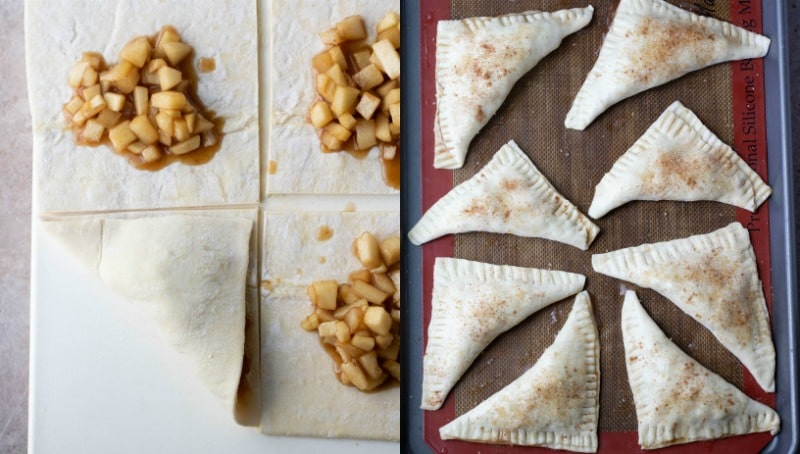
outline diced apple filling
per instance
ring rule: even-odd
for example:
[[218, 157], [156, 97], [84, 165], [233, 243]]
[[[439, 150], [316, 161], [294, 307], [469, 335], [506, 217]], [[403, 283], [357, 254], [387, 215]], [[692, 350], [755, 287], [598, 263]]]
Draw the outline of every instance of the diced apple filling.
[[178, 85], [182, 80], [182, 73], [175, 69], [168, 66], [162, 66], [158, 71], [158, 77], [161, 90], [169, 90], [174, 87]]
[[343, 127], [349, 131], [353, 131], [357, 124], [357, 121], [353, 115], [349, 113], [345, 113], [337, 117], [338, 121]]
[[349, 274], [348, 283], [339, 284], [334, 280], [314, 281], [307, 290], [315, 310], [300, 323], [305, 331], [316, 331], [323, 344], [333, 348], [331, 354], [335, 356], [334, 372], [342, 384], [364, 391], [373, 390], [389, 380], [400, 380], [399, 350], [400, 346], [400, 319], [399, 280], [400, 238], [396, 236], [386, 238], [379, 242], [370, 232], [364, 232], [356, 239], [353, 246], [354, 254], [364, 267]]
[[[194, 94], [188, 91], [192, 86], [189, 59], [193, 50], [191, 46], [183, 42], [178, 32], [173, 27], [165, 26], [155, 37], [136, 37], [126, 44], [119, 53], [119, 63], [107, 66], [101, 54], [87, 51], [70, 70], [67, 79], [75, 94], [64, 106], [64, 113], [81, 143], [95, 145], [107, 141], [117, 152], [134, 154], [141, 164], [156, 162], [168, 155], [181, 155], [217, 144], [219, 135], [214, 130], [216, 125], [208, 113], [200, 110]], [[358, 31], [356, 23], [349, 23], [343, 30], [348, 36]], [[347, 86], [349, 76], [341, 72], [342, 79]], [[331, 119], [330, 106], [325, 104]], [[336, 92], [331, 90], [331, 101]]]
[[97, 121], [93, 119], [91, 119], [86, 122], [86, 124], [80, 136], [85, 140], [90, 143], [99, 143], [101, 139], [105, 129], [105, 127]]
[[151, 51], [151, 46], [149, 40], [145, 37], [139, 37], [132, 40], [121, 50], [119, 55], [121, 60], [126, 60], [138, 68], [142, 68], [149, 59]]
[[369, 90], [381, 84], [384, 80], [382, 72], [373, 64], [369, 64], [366, 66], [353, 76], [356, 83], [365, 91]]
[[168, 61], [172, 65], [176, 65], [182, 61], [186, 57], [190, 54], [192, 50], [191, 46], [184, 43], [177, 41], [172, 42], [167, 42], [163, 44], [163, 49]]
[[344, 19], [336, 24], [336, 29], [339, 33], [344, 41], [359, 40], [367, 37], [366, 29], [363, 21], [360, 16], [351, 16]]
[[147, 147], [143, 150], [141, 154], [143, 159], [145, 163], [149, 163], [154, 162], [160, 159], [162, 154], [160, 150], [156, 147], [151, 145]]
[[392, 13], [387, 14], [384, 18], [380, 20], [376, 27], [377, 32], [380, 33], [392, 28], [399, 28], [400, 24], [400, 15], [394, 12], [390, 12]]
[[149, 93], [147, 87], [142, 86], [135, 87], [133, 92], [134, 98], [134, 104], [137, 116], [146, 115], [149, 111]]
[[[399, 87], [400, 65], [400, 15], [391, 12], [378, 22], [376, 43], [366, 43], [367, 33], [363, 19], [359, 16], [350, 16], [340, 21], [331, 28], [320, 33], [319, 37], [327, 49], [313, 57], [311, 64], [316, 72], [316, 90], [318, 97], [309, 110], [309, 120], [318, 130], [323, 152], [370, 150], [374, 147], [391, 148], [391, 153], [382, 152], [381, 157], [386, 161], [398, 158], [397, 148], [400, 132], [400, 94]], [[349, 134], [344, 133], [342, 129], [348, 130]]]
[[372, 48], [384, 72], [388, 75], [390, 79], [397, 79], [400, 75], [400, 57], [394, 46], [392, 44], [388, 39], [384, 39], [373, 44]]
[[140, 141], [146, 145], [151, 145], [158, 141], [158, 132], [154, 126], [150, 123], [150, 119], [145, 115], [139, 115], [130, 121], [130, 128]]
[[130, 129], [130, 121], [125, 121], [118, 124], [109, 130], [109, 139], [116, 150], [121, 151], [125, 150], [127, 146], [137, 140], [137, 135]]
[[375, 123], [371, 120], [358, 120], [356, 127], [356, 143], [359, 149], [369, 149], [377, 144], [377, 141], [375, 133]]
[[159, 109], [176, 110], [182, 109], [186, 104], [186, 97], [182, 92], [172, 91], [163, 91], [152, 94], [151, 98], [152, 106]]

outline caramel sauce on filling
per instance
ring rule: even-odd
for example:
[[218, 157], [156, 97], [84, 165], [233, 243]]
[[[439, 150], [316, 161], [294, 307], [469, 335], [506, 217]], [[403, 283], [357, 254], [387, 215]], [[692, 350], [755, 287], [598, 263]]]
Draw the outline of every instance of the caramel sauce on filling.
[[[334, 280], [312, 282], [309, 288], [309, 295], [316, 308], [301, 324], [303, 329], [319, 335], [320, 344], [333, 361], [333, 371], [340, 383], [368, 393], [398, 386], [400, 380], [394, 377], [400, 364], [400, 320], [391, 315], [400, 308], [396, 293], [398, 283], [395, 278], [400, 269], [399, 257], [394, 256], [400, 251], [396, 249], [389, 245], [389, 259], [381, 259], [381, 264], [392, 263], [387, 267], [382, 267], [383, 272], [374, 272], [367, 268], [361, 268], [350, 273], [344, 286]], [[320, 308], [320, 298], [334, 297], [330, 292], [336, 292], [334, 306], [326, 305], [327, 309]], [[384, 292], [371, 298], [365, 288], [371, 286], [376, 292]], [[392, 289], [380, 282], [390, 278]], [[355, 342], [355, 338], [364, 335], [369, 339]], [[360, 298], [370, 298], [368, 308], [366, 300], [360, 300], [365, 304], [357, 304]], [[360, 237], [353, 244], [364, 244]], [[320, 257], [320, 264], [328, 260]], [[349, 336], [343, 337], [345, 329]], [[359, 283], [366, 284], [360, 288]], [[387, 327], [387, 321], [392, 325]]]
[[[147, 164], [141, 155], [125, 150], [117, 150], [111, 143], [106, 129], [100, 142], [88, 142], [81, 137], [82, 126], [77, 126], [70, 121], [71, 115], [65, 110], [67, 121], [74, 133], [77, 145], [94, 147], [105, 145], [115, 153], [124, 157], [135, 168], [146, 171], [158, 171], [175, 162], [193, 166], [205, 164], [210, 161], [220, 149], [223, 139], [224, 119], [216, 117], [215, 112], [206, 108], [197, 95], [198, 76], [193, 65], [194, 49], [174, 67], [181, 72], [183, 80], [178, 86], [168, 89], [172, 91], [182, 91], [187, 100], [197, 114], [214, 124], [214, 128], [201, 134], [201, 146], [193, 151], [178, 155], [169, 152], [169, 147], [159, 142], [155, 143], [161, 153], [161, 158]], [[133, 91], [127, 94], [122, 93], [113, 85], [105, 92], [124, 94], [125, 103], [117, 123], [132, 120], [136, 115]], [[177, 32], [174, 27], [166, 25], [159, 32], [147, 38], [153, 50], [157, 48], [158, 41], [165, 31]], [[201, 72], [213, 71], [215, 64], [214, 59], [202, 58], [199, 65]], [[144, 83], [141, 77], [137, 85], [147, 87], [151, 94], [160, 91], [160, 85]], [[98, 74], [110, 68], [101, 56]], [[156, 109], [150, 106], [151, 123], [156, 127], [154, 119]], [[133, 68], [141, 73], [146, 72], [147, 62], [143, 68]], [[76, 89], [76, 95], [80, 95], [81, 89]], [[173, 136], [173, 145], [178, 142]]]
[[326, 241], [332, 238], [334, 233], [334, 232], [329, 226], [325, 225], [321, 227], [320, 227], [317, 233], [317, 235], [316, 239], [319, 241]]
[[395, 144], [398, 148], [398, 152], [393, 159], [389, 160], [381, 158], [382, 164], [384, 182], [389, 186], [395, 189], [400, 189], [400, 174], [401, 170], [399, 152], [399, 141]]
[[[334, 364], [333, 365], [334, 372], [337, 379], [340, 383], [343, 383], [341, 377], [341, 367], [343, 360], [336, 350], [336, 347], [326, 342], [320, 337], [320, 343], [323, 348], [332, 359]], [[399, 386], [400, 382], [392, 376], [387, 376], [384, 382], [373, 389], [367, 390], [358, 390], [361, 392], [369, 394], [370, 393], [374, 393]]]
[[216, 63], [214, 58], [207, 57], [203, 57], [199, 59], [198, 66], [200, 73], [208, 73], [214, 71], [216, 68]]

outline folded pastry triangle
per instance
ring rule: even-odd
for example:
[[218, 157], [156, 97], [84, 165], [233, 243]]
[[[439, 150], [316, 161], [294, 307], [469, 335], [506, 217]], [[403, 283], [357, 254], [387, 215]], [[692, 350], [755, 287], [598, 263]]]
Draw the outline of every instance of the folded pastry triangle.
[[514, 381], [471, 410], [441, 428], [440, 433], [442, 439], [460, 439], [468, 441], [544, 447], [581, 452], [597, 452], [597, 429], [599, 405], [599, 383], [600, 377], [598, 336], [587, 291], [577, 294], [571, 313], [551, 346], [546, 349], [534, 366]]
[[734, 222], [726, 227], [710, 233], [659, 243], [643, 245], [592, 256], [592, 267], [597, 272], [656, 290], [705, 327], [747, 367], [761, 387], [768, 392], [774, 392], [775, 354], [766, 304], [748, 231], [738, 223]]
[[253, 221], [242, 217], [209, 217], [185, 215], [162, 216], [126, 219], [91, 219], [43, 222], [45, 230], [114, 291], [137, 305], [137, 312], [157, 325], [166, 340], [172, 344], [186, 361], [193, 375], [198, 376], [212, 392], [222, 400], [227, 408], [236, 414], [237, 391], [242, 373], [245, 339], [245, 296]]
[[771, 194], [771, 189], [732, 148], [723, 142], [706, 127], [694, 113], [676, 100], [627, 152], [620, 157], [598, 185], [588, 214], [595, 219], [628, 202], [635, 200], [665, 200], [688, 201], [706, 200], [722, 202], [752, 211], [756, 210]]
[[435, 70], [437, 107], [434, 126], [435, 144], [434, 168], [454, 169], [462, 167], [471, 141], [497, 111], [517, 81], [544, 57], [558, 47], [564, 37], [585, 27], [592, 18], [594, 8], [590, 7], [547, 12], [532, 11], [495, 17], [479, 17], [460, 20], [439, 21], [437, 31], [436, 66]]
[[770, 39], [723, 21], [698, 15], [672, 5], [662, 0], [621, 0], [596, 62], [577, 95], [565, 121], [565, 127], [572, 129], [583, 130], [608, 108], [621, 100], [678, 78], [686, 74], [721, 62], [762, 57], [768, 52]]
[[779, 416], [774, 410], [750, 398], [720, 376], [707, 369], [673, 344], [646, 313], [633, 291], [627, 291], [623, 305], [621, 321], [628, 377], [633, 395], [638, 423], [639, 443], [644, 449], [653, 449], [671, 445], [767, 431], [774, 435], [778, 432], [780, 424]]
[[439, 409], [452, 388], [482, 350], [498, 336], [539, 310], [578, 292], [583, 288], [585, 277], [581, 275], [560, 271], [494, 265], [453, 258], [436, 258], [434, 269], [434, 284], [427, 344], [423, 360], [422, 409], [429, 410]]
[[511, 234], [528, 237], [538, 237], [561, 242], [586, 250], [599, 232], [599, 228], [558, 192], [540, 172], [513, 140], [501, 148], [487, 165], [470, 179], [455, 187], [432, 206], [411, 230], [408, 235], [411, 242], [418, 245], [447, 234], [479, 231]]

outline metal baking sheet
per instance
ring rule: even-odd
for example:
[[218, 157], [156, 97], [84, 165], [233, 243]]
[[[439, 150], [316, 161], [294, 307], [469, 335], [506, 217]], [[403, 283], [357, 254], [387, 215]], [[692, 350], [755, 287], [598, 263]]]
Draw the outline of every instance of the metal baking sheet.
[[[788, 6], [765, 2], [763, 13], [764, 33], [773, 38], [773, 47], [764, 62], [765, 69], [766, 103], [770, 108], [767, 112], [767, 130], [769, 170], [769, 182], [775, 190], [769, 204], [772, 265], [771, 274], [774, 318], [773, 326], [778, 358], [777, 381], [778, 385], [777, 406], [783, 421], [783, 430], [766, 448], [766, 452], [791, 452], [797, 448], [797, 357], [796, 346], [797, 318], [795, 300], [795, 264], [792, 203], [791, 157], [787, 74], [785, 11]], [[403, 293], [408, 302], [404, 305], [408, 344], [404, 351], [404, 372], [408, 378], [404, 382], [404, 431], [409, 449], [414, 452], [424, 452], [428, 450], [422, 438], [422, 412], [418, 409], [421, 374], [422, 342], [423, 337], [421, 263], [420, 249], [406, 243], [405, 254], [407, 291]], [[420, 170], [421, 130], [430, 126], [421, 124], [420, 109], [406, 108], [403, 145], [407, 149], [404, 153], [403, 230], [408, 231], [421, 215]], [[403, 3], [404, 26], [408, 28], [404, 32], [405, 71], [403, 94], [406, 106], [422, 106], [420, 86], [420, 21], [431, 27], [429, 17], [421, 18], [418, 1]], [[731, 1], [731, 8], [742, 7], [741, 2]], [[426, 98], [424, 102], [429, 105], [434, 100]]]

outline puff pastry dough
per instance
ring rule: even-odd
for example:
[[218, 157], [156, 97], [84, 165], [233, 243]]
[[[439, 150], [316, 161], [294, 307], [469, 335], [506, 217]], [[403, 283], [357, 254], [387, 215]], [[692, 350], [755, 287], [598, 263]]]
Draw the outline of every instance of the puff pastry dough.
[[435, 152], [434, 167], [452, 169], [462, 167], [472, 139], [497, 111], [517, 81], [544, 57], [558, 47], [564, 37], [585, 27], [592, 18], [594, 8], [588, 7], [550, 12], [532, 11], [495, 17], [481, 17], [439, 22], [437, 31], [436, 66], [436, 89], [437, 109], [434, 129], [435, 139]]
[[691, 72], [726, 61], [763, 57], [768, 51], [770, 39], [717, 19], [697, 15], [672, 5], [662, 0], [621, 0], [596, 62], [578, 93], [565, 121], [566, 128], [582, 130], [609, 107], [623, 99], [668, 82]]
[[447, 234], [477, 231], [514, 234], [519, 236], [544, 238], [565, 243], [586, 251], [600, 229], [558, 192], [540, 172], [513, 140], [501, 148], [487, 165], [473, 177], [454, 188], [428, 210], [408, 234], [410, 241], [418, 245]]
[[[354, 236], [367, 230], [380, 239], [399, 234], [400, 217], [398, 212], [368, 212], [361, 205], [356, 212], [265, 212], [262, 223], [261, 309], [261, 385], [263, 400], [261, 419], [261, 432], [277, 436], [303, 436], [337, 438], [400, 440], [401, 401], [400, 386], [394, 386], [366, 394], [353, 387], [343, 386], [335, 376], [332, 361], [321, 347], [319, 337], [298, 328], [311, 309], [306, 287], [315, 280], [328, 279], [346, 282], [350, 271], [363, 266], [351, 252]], [[318, 231], [323, 225], [333, 232], [332, 237], [324, 241], [318, 240]], [[305, 260], [298, 260], [298, 251], [302, 251]]]
[[457, 439], [487, 443], [507, 443], [515, 445], [537, 446], [581, 452], [597, 452], [597, 428], [599, 405], [599, 381], [600, 377], [598, 335], [593, 316], [588, 292], [584, 291], [577, 295], [571, 313], [551, 346], [547, 348], [538, 361], [527, 372], [474, 408], [440, 429], [441, 439]]
[[[245, 205], [259, 203], [259, 66], [257, 2], [250, 0], [224, 0], [212, 2], [199, 2], [191, 0], [155, 1], [128, 0], [106, 1], [32, 0], [26, 3], [25, 17], [27, 82], [30, 100], [33, 138], [34, 198], [39, 213], [82, 212]], [[108, 62], [118, 61], [117, 54], [129, 40], [136, 36], [153, 34], [166, 24], [175, 26], [184, 40], [194, 48], [194, 55], [214, 58], [217, 68], [212, 72], [201, 74], [197, 81], [197, 95], [218, 117], [224, 119], [223, 138], [219, 150], [209, 162], [196, 166], [175, 163], [155, 172], [137, 170], [106, 146], [96, 147], [76, 146], [74, 135], [63, 119], [62, 106], [70, 98], [72, 90], [66, 83], [66, 74], [85, 50], [101, 51]]]
[[751, 399], [721, 377], [702, 366], [672, 343], [646, 313], [633, 291], [627, 291], [623, 306], [621, 319], [627, 371], [634, 399], [638, 422], [639, 444], [645, 449], [653, 449], [671, 445], [752, 433], [769, 431], [773, 435], [779, 431], [780, 419], [776, 412], [768, 407]]
[[694, 113], [676, 100], [659, 118], [613, 166], [596, 187], [595, 195], [588, 213], [593, 218], [602, 217], [610, 211], [630, 201], [637, 200], [669, 200], [686, 201], [709, 200], [730, 204], [753, 212], [771, 195], [771, 189], [744, 161], [732, 148], [723, 142], [706, 127]]
[[[260, 170], [265, 177], [262, 185], [263, 197], [276, 194], [395, 194], [399, 192], [386, 184], [381, 176], [381, 149], [373, 146], [363, 159], [354, 159], [349, 153], [321, 153], [318, 132], [308, 120], [308, 113], [317, 96], [315, 73], [309, 64], [314, 56], [323, 51], [325, 47], [318, 34], [344, 18], [357, 13], [362, 17], [371, 43], [376, 35], [375, 26], [390, 11], [400, 12], [400, 0], [341, 0], [329, 1], [307, 0], [272, 0], [257, 2], [259, 30], [247, 36], [253, 40], [259, 37], [262, 60], [266, 62], [260, 72], [260, 114], [264, 144]], [[270, 168], [270, 161], [276, 164]]]
[[566, 272], [494, 265], [453, 258], [439, 258], [435, 261], [431, 319], [428, 329], [428, 341], [423, 360], [422, 409], [433, 410], [440, 408], [451, 389], [481, 351], [500, 334], [514, 326], [535, 312], [553, 303], [580, 292], [585, 282], [585, 276]]
[[734, 222], [726, 227], [710, 233], [661, 243], [648, 244], [592, 256], [592, 268], [597, 272], [656, 290], [705, 327], [747, 367], [764, 390], [774, 393], [775, 356], [766, 304], [748, 231], [738, 223]]
[[112, 289], [137, 306], [137, 313], [156, 325], [165, 338], [186, 360], [187, 366], [238, 418], [237, 395], [242, 371], [245, 343], [246, 286], [249, 282], [250, 243], [254, 220], [242, 217], [179, 215], [160, 216], [122, 219], [95, 217], [76, 220], [45, 221], [43, 225], [48, 234], [58, 240], [84, 265]]

